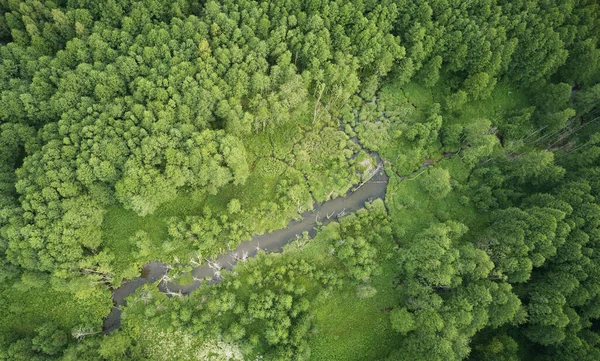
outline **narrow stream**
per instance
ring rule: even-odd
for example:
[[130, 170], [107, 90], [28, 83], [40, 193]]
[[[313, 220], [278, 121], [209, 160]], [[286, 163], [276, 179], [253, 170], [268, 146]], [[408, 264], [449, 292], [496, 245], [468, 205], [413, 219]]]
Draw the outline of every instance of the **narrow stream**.
[[[270, 252], [280, 252], [284, 246], [294, 240], [306, 230], [312, 238], [316, 233], [317, 220], [325, 225], [339, 217], [363, 208], [365, 204], [379, 198], [384, 199], [389, 178], [385, 173], [382, 160], [377, 153], [370, 153], [377, 161], [377, 172], [366, 182], [353, 192], [349, 191], [345, 197], [339, 197], [314, 206], [314, 210], [303, 212], [301, 221], [291, 221], [287, 227], [273, 232], [255, 236], [250, 241], [242, 243], [237, 249], [221, 256], [213, 262], [223, 269], [232, 269], [237, 262], [236, 256], [246, 255], [250, 257], [254, 257], [259, 249]], [[125, 282], [118, 288], [113, 291], [112, 297], [114, 304], [113, 308], [103, 323], [103, 333], [108, 333], [120, 327], [121, 311], [120, 307], [126, 304], [125, 298], [130, 295], [139, 287], [147, 283], [153, 283], [161, 279], [168, 270], [168, 264], [152, 261], [143, 266], [141, 276]], [[182, 286], [169, 282], [160, 282], [158, 288], [164, 293], [174, 292], [186, 295], [201, 286], [201, 282], [196, 280], [192, 283]], [[196, 279], [210, 279], [209, 283], [219, 283], [219, 278], [215, 277], [213, 269], [207, 264], [191, 270], [191, 275]]]

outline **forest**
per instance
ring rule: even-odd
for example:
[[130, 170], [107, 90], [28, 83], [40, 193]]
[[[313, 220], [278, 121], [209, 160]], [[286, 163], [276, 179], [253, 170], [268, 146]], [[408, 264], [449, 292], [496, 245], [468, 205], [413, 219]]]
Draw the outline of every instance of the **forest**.
[[[207, 0], [0, 0], [0, 361], [100, 360], [327, 361], [600, 361], [600, 5], [594, 0]], [[306, 224], [305, 230], [277, 240], [278, 248], [257, 241]], [[166, 272], [152, 279], [150, 265], [162, 264]], [[210, 277], [197, 277], [199, 267], [210, 271]], [[252, 252], [243, 251], [251, 242], [258, 244]], [[116, 294], [127, 291], [121, 303]]]

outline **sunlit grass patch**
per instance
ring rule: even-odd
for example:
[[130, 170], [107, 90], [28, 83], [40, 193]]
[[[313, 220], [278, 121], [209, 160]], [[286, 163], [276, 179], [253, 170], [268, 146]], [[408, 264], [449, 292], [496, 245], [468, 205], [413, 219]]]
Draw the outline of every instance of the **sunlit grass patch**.
[[314, 326], [310, 339], [311, 353], [311, 360], [318, 361], [347, 361], [378, 360], [384, 358], [394, 347], [399, 336], [391, 329], [389, 318], [389, 309], [397, 304], [396, 293], [392, 285], [396, 264], [392, 261], [383, 264], [382, 275], [373, 277], [372, 286], [378, 291], [372, 298], [360, 298], [357, 294], [357, 285], [348, 284], [341, 290], [319, 300], [314, 304], [312, 311]]
[[[0, 286], [0, 300], [4, 306], [0, 310], [0, 344], [35, 336], [35, 329], [46, 323], [51, 323], [69, 337], [74, 328], [81, 326], [99, 331], [101, 327], [101, 321], [108, 313], [112, 305], [109, 290], [88, 293], [85, 298], [76, 298], [68, 291], [76, 291], [69, 287], [65, 281], [55, 279], [51, 281], [49, 276], [43, 273], [25, 272], [18, 283], [6, 282]], [[59, 287], [62, 291], [55, 291]], [[81, 289], [77, 292], [86, 292]]]

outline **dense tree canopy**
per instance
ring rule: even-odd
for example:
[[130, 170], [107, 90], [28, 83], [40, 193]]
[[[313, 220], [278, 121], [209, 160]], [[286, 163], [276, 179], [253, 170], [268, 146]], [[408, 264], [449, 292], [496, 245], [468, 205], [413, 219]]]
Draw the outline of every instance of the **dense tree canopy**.
[[[242, 1], [142, 0], [0, 0], [0, 302], [0, 360], [208, 360], [365, 360], [595, 360], [600, 358], [600, 200], [600, 128], [597, 123], [600, 100], [600, 7], [594, 0], [484, 0]], [[113, 307], [110, 294], [151, 260], [165, 262], [168, 270], [158, 285], [201, 283], [189, 270], [207, 263], [214, 272], [215, 285], [204, 285], [189, 295], [149, 285], [139, 288], [122, 308], [121, 330], [102, 336], [102, 323]], [[237, 267], [218, 263], [218, 258], [256, 235], [296, 225], [311, 222], [280, 254], [233, 254]], [[321, 214], [322, 203], [366, 189], [387, 186], [384, 200], [369, 199], [360, 211]]]

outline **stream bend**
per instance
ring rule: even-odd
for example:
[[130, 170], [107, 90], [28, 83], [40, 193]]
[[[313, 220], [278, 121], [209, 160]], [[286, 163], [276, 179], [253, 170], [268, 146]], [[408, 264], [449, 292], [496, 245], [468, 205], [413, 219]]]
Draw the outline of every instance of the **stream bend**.
[[[287, 227], [273, 232], [255, 236], [250, 241], [244, 242], [234, 250], [218, 257], [212, 264], [216, 263], [223, 269], [232, 269], [237, 262], [237, 256], [245, 253], [249, 257], [255, 257], [259, 246], [261, 250], [272, 252], [280, 252], [285, 245], [296, 239], [296, 235], [301, 235], [304, 231], [308, 232], [311, 238], [316, 235], [317, 218], [324, 225], [343, 215], [363, 208], [365, 204], [379, 198], [384, 199], [389, 178], [385, 173], [382, 160], [377, 152], [369, 154], [377, 160], [376, 173], [366, 182], [354, 191], [348, 191], [345, 197], [338, 197], [319, 204], [314, 204], [314, 210], [302, 213], [302, 220], [289, 222]], [[161, 279], [168, 272], [168, 264], [152, 261], [143, 266], [142, 275], [134, 279], [126, 281], [119, 287], [113, 291], [112, 297], [114, 305], [111, 311], [103, 323], [103, 333], [109, 333], [120, 328], [121, 312], [120, 306], [124, 306], [126, 297], [130, 295], [139, 287], [147, 283], [153, 283]], [[158, 286], [159, 290], [165, 293], [175, 292], [186, 295], [201, 286], [202, 282], [196, 281], [182, 286], [171, 282], [160, 282]], [[209, 284], [218, 283], [219, 279], [214, 276], [214, 270], [207, 264], [191, 270], [191, 275], [196, 279], [210, 279]], [[327, 215], [335, 214], [328, 219]]]

